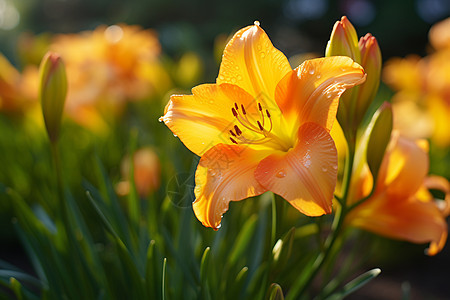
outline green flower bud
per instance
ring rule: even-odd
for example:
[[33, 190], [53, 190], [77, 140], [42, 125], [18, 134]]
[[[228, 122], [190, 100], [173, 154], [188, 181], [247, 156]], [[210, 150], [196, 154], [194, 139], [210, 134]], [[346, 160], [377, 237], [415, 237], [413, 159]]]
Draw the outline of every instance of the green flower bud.
[[52, 143], [57, 141], [59, 136], [62, 115], [64, 107], [67, 91], [67, 81], [65, 68], [60, 56], [56, 53], [48, 52], [41, 61], [40, 70], [40, 87], [39, 95], [45, 124], [49, 138]]

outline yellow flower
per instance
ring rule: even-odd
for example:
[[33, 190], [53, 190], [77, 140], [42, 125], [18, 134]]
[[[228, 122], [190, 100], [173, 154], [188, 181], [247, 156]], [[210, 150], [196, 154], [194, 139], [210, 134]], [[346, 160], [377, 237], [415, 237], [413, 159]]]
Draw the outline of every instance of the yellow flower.
[[196, 186], [194, 191], [196, 198], [193, 207], [196, 216], [204, 225], [215, 229], [219, 228], [222, 215], [228, 210], [229, 202], [240, 200], [270, 191], [280, 195], [301, 212], [312, 217], [330, 213], [337, 172], [337, 158], [336, 149], [329, 132], [335, 119], [339, 97], [347, 89], [366, 80], [363, 68], [347, 57], [320, 58], [306, 61], [296, 69], [292, 70], [285, 56], [273, 46], [265, 32], [260, 27], [256, 21], [255, 25], [246, 27], [238, 31], [226, 46], [216, 84], [203, 84], [192, 89], [193, 95], [173, 95], [170, 100], [161, 119], [190, 150], [201, 157], [195, 176]]
[[[371, 197], [351, 211], [346, 219], [349, 224], [388, 237], [418, 243], [431, 243], [427, 253], [433, 255], [439, 252], [444, 246], [447, 236], [447, 224], [445, 218], [449, 213], [450, 195], [450, 186], [447, 180], [441, 177], [433, 176], [427, 177], [428, 169], [428, 143], [424, 140], [413, 140], [402, 137], [398, 132], [394, 131], [382, 163], [374, 193]], [[366, 166], [352, 185], [355, 192], [349, 204], [351, 204], [369, 194], [372, 188], [372, 176]], [[445, 201], [435, 200], [428, 189], [440, 189], [446, 194]]]

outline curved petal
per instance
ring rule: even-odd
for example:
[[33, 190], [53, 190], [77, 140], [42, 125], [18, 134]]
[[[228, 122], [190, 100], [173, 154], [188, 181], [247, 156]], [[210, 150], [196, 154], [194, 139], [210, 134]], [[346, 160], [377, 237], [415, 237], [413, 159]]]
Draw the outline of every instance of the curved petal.
[[[242, 88], [254, 97], [264, 97], [266, 101], [276, 105], [274, 101], [274, 95], [277, 83], [290, 71], [292, 70], [285, 55], [274, 47], [264, 30], [255, 22], [255, 25], [246, 27], [238, 31], [229, 42], [224, 51], [219, 73], [216, 83], [228, 83], [235, 84]], [[265, 103], [266, 105], [271, 106], [270, 103]]]
[[450, 213], [450, 184], [448, 180], [446, 178], [439, 176], [434, 175], [430, 175], [425, 178], [424, 185], [426, 189], [432, 189], [439, 190], [444, 193], [444, 197], [443, 202], [440, 203], [443, 205], [438, 205], [438, 206], [441, 210], [444, 217], [447, 217]]
[[340, 56], [321, 58], [306, 61], [301, 65], [283, 78], [276, 88], [275, 98], [282, 112], [292, 118], [298, 119], [301, 124], [308, 122], [314, 122], [325, 128], [329, 131], [331, 128], [336, 116], [339, 98], [345, 90], [350, 88], [365, 81], [366, 75], [361, 66], [348, 57]]
[[211, 227], [216, 230], [219, 228], [222, 216], [228, 209], [229, 202], [241, 200], [250, 197], [258, 195], [266, 191], [254, 178], [254, 172], [260, 160], [267, 156], [269, 152], [265, 151], [257, 151], [245, 146], [218, 144], [206, 152], [202, 157], [197, 168], [195, 178], [196, 186], [194, 191], [196, 199], [193, 205], [193, 209], [196, 216], [204, 226]]
[[347, 218], [353, 225], [384, 236], [396, 239], [404, 240], [416, 243], [431, 243], [427, 253], [430, 255], [434, 255], [442, 249], [445, 243], [447, 235], [447, 225], [438, 207], [433, 202], [425, 202], [415, 199], [415, 197], [391, 197], [384, 192], [382, 192], [371, 198], [350, 212]]
[[393, 135], [393, 141], [392, 148], [388, 149], [381, 167], [384, 174], [380, 179], [384, 181], [377, 183], [381, 186], [386, 186], [388, 194], [397, 196], [398, 197], [407, 197], [415, 194], [422, 184], [428, 172], [429, 161], [428, 158], [428, 152], [425, 148], [424, 140], [413, 141], [403, 137]]
[[283, 197], [301, 212], [309, 216], [316, 216], [331, 213], [333, 194], [336, 185], [337, 177], [337, 152], [333, 140], [327, 131], [320, 126], [314, 123], [306, 123], [299, 128], [298, 135], [298, 144], [287, 153], [281, 152], [273, 154], [262, 160], [255, 172], [255, 178], [265, 188]]
[[236, 101], [244, 106], [249, 115], [255, 114], [259, 114], [253, 99], [250, 95], [240, 88], [234, 85], [228, 84], [203, 84], [192, 89], [192, 95], [173, 95], [170, 100], [165, 109], [165, 114], [160, 118], [170, 129], [177, 136], [178, 136], [188, 149], [200, 156], [213, 146], [220, 143], [231, 144], [229, 129], [232, 129], [236, 121], [231, 109], [235, 106]]

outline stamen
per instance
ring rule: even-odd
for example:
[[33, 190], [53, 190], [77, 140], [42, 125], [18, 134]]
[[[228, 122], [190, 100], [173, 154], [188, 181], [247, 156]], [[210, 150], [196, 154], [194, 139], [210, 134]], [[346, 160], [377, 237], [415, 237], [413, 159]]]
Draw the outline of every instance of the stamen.
[[246, 115], [246, 112], [244, 107], [241, 103], [241, 108], [244, 115]]
[[232, 108], [232, 112], [234, 117], [237, 117], [238, 115], [238, 114], [235, 108]]
[[266, 108], [266, 113], [269, 119], [270, 117], [271, 119], [271, 116], [268, 110]]
[[230, 132], [232, 136], [236, 137], [236, 134], [231, 130], [228, 131]]
[[238, 110], [239, 108], [237, 103], [235, 101], [234, 106], [235, 104], [235, 109]]
[[264, 129], [259, 120], [258, 119], [257, 123], [261, 131], [264, 131]]
[[260, 111], [262, 111], [262, 108], [261, 103], [258, 103], [259, 112]]
[[234, 128], [237, 135], [239, 136], [243, 133], [242, 132], [238, 126], [236, 125], [234, 125]]
[[234, 144], [238, 144], [234, 139], [230, 137], [230, 139]]

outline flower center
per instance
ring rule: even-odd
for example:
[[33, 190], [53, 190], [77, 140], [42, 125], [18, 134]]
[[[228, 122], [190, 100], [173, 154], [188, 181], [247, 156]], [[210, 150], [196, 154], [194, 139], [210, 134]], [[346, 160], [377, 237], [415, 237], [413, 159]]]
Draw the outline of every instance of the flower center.
[[[257, 103], [258, 111], [258, 117], [249, 117], [244, 107], [241, 103], [240, 107], [237, 103], [234, 103], [234, 107], [231, 108], [232, 113], [240, 125], [234, 125], [233, 129], [229, 130], [230, 136], [230, 140], [235, 144], [264, 144], [274, 142], [278, 145], [276, 148], [287, 149], [291, 148], [286, 143], [272, 133], [273, 124], [271, 115], [267, 109], [263, 109], [261, 103]], [[244, 133], [240, 128], [245, 128]]]

